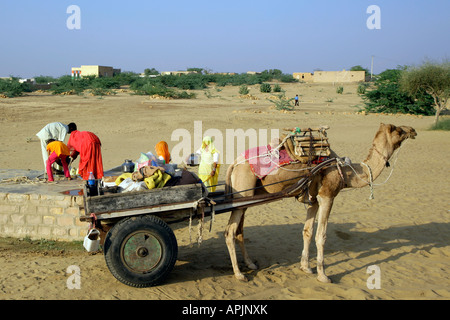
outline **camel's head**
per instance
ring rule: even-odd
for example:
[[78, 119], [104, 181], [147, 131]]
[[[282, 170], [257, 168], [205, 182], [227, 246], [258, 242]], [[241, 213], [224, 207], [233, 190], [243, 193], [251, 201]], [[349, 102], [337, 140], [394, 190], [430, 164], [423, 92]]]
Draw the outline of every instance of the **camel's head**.
[[409, 138], [414, 140], [417, 135], [415, 129], [409, 126], [395, 126], [391, 124], [385, 124], [381, 123], [380, 127], [380, 131], [385, 131], [386, 135], [395, 149], [396, 149], [400, 146], [402, 142]]

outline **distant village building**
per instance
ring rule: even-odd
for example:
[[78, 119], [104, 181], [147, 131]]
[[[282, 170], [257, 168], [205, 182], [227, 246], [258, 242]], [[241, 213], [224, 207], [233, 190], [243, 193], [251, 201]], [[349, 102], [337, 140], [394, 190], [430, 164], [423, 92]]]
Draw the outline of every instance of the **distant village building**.
[[214, 75], [235, 75], [238, 73], [232, 72], [220, 72], [216, 73], [211, 73]]
[[160, 74], [156, 75], [148, 75], [144, 73], [140, 73], [139, 76], [139, 77], [144, 78], [148, 78], [146, 77], [153, 78], [160, 76], [158, 75]]
[[293, 78], [298, 80], [301, 81], [309, 82], [313, 82], [313, 74], [311, 73], [293, 73]]
[[77, 79], [87, 76], [91, 76], [93, 75], [97, 77], [111, 77], [121, 72], [121, 69], [113, 69], [115, 68], [109, 66], [89, 65], [83, 65], [80, 67], [73, 67], [71, 70], [72, 78]]
[[165, 71], [160, 73], [162, 74], [160, 75], [178, 75], [176, 76], [191, 74], [196, 74], [199, 72], [195, 71]]
[[346, 71], [345, 69], [341, 71], [317, 71], [313, 73], [293, 73], [293, 77], [301, 81], [319, 83], [340, 83], [365, 82], [365, 71]]

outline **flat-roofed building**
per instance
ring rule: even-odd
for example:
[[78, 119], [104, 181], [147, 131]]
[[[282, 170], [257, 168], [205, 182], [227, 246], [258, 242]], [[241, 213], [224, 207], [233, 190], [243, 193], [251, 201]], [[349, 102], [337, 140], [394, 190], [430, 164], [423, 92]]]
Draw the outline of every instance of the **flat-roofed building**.
[[90, 65], [81, 65], [81, 67], [73, 67], [71, 70], [72, 78], [78, 79], [79, 78], [87, 76], [106, 77], [111, 77], [121, 72], [121, 69], [116, 69], [112, 67], [108, 66]]

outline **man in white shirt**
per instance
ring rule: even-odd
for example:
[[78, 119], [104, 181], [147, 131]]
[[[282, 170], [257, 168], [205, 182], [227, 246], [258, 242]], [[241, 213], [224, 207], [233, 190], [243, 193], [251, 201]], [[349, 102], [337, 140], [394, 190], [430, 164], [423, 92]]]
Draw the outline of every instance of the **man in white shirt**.
[[48, 160], [48, 154], [46, 149], [47, 145], [47, 140], [54, 139], [63, 142], [67, 134], [70, 133], [68, 125], [63, 124], [59, 122], [54, 122], [48, 124], [35, 135], [40, 139], [41, 143], [42, 155], [44, 164], [44, 168], [46, 168], [47, 158]]

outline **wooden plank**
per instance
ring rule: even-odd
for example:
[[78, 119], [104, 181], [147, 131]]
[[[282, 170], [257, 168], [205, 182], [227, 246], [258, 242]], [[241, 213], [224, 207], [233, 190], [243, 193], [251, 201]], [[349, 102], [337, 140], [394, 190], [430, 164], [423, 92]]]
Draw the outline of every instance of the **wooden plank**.
[[103, 213], [96, 215], [98, 220], [110, 219], [119, 218], [137, 215], [148, 214], [157, 214], [172, 211], [182, 210], [185, 209], [196, 208], [196, 201], [192, 201], [194, 202], [189, 202], [171, 205], [162, 205], [146, 208], [128, 210], [118, 211], [114, 211], [107, 213]]
[[[329, 147], [331, 146], [327, 143], [314, 143], [313, 142], [312, 147], [317, 148], [318, 146], [318, 148], [322, 147], [326, 148], [324, 147]], [[308, 142], [303, 142], [298, 146], [303, 147], [307, 147], [307, 148], [311, 146], [312, 145]]]
[[92, 213], [103, 213], [130, 209], [134, 209], [155, 206], [157, 205], [195, 201], [202, 197], [202, 188], [200, 184], [188, 184], [190, 185], [185, 185], [140, 191], [104, 195], [91, 197], [86, 197], [86, 214], [88, 215]]
[[294, 137], [294, 140], [297, 141], [304, 142], [308, 142], [312, 140], [312, 141], [326, 141], [329, 139], [326, 137], [311, 137], [313, 138], [309, 137], [305, 136], [307, 137]]
[[[312, 153], [313, 156], [329, 156], [331, 153], [329, 149], [321, 150], [314, 149]], [[306, 149], [296, 149], [296, 155], [305, 156], [309, 156], [310, 154], [310, 153], [309, 149], [305, 150]]]

